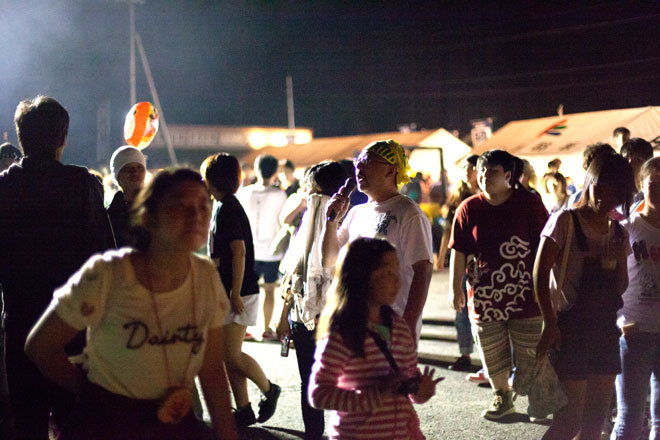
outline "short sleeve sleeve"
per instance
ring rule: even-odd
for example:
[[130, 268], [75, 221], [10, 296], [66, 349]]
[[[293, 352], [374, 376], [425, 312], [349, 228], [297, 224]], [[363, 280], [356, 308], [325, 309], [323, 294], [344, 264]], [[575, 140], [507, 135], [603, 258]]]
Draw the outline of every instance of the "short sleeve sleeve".
[[450, 240], [448, 244], [448, 247], [462, 253], [469, 254], [474, 247], [475, 246], [474, 239], [471, 235], [469, 226], [468, 205], [468, 199], [462, 202], [457, 209], [453, 220]]
[[548, 220], [548, 213], [540, 198], [536, 195], [530, 194], [532, 197], [530, 198], [533, 203], [532, 207], [533, 211], [533, 218], [534, 220], [532, 224], [531, 236], [536, 238], [535, 244], [533, 242], [534, 247], [538, 247], [539, 242], [541, 234]]
[[91, 258], [68, 280], [66, 284], [56, 290], [50, 307], [65, 323], [78, 330], [93, 326], [99, 323], [104, 313], [107, 294], [112, 277], [112, 261], [107, 261], [103, 255], [96, 255]]
[[246, 231], [243, 231], [241, 223], [242, 213], [238, 212], [238, 209], [242, 209], [239, 203], [231, 206], [223, 205], [220, 209], [217, 215], [215, 235], [221, 236], [227, 242], [238, 240], [242, 240], [245, 241]]
[[403, 250], [403, 265], [411, 265], [419, 261], [424, 260], [431, 262], [433, 261], [432, 239], [430, 222], [425, 215], [419, 212], [406, 223], [402, 232], [402, 237], [406, 245]]
[[559, 249], [563, 249], [565, 245], [567, 236], [569, 222], [570, 212], [562, 210], [550, 216], [541, 232], [541, 237], [547, 237], [555, 242]]
[[349, 228], [352, 221], [354, 217], [356, 210], [355, 206], [349, 210], [349, 211], [343, 221], [337, 232], [337, 236], [340, 250], [348, 241], [349, 239]]

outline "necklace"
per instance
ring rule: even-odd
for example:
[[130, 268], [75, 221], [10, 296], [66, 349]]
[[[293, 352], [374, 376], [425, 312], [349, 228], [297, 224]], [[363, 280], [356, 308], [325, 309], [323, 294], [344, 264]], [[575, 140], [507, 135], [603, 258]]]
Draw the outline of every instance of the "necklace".
[[[185, 386], [186, 377], [190, 366], [193, 354], [192, 346], [189, 354], [183, 374], [183, 383], [175, 387], [170, 367], [166, 344], [161, 344], [162, 350], [169, 388], [164, 395], [159, 401], [157, 413], [158, 420], [164, 423], [172, 424], [177, 423], [185, 417], [190, 411], [192, 407], [192, 394], [189, 388]], [[161, 341], [165, 341], [164, 335], [153, 288], [153, 283], [149, 266], [147, 261], [145, 264], [145, 273], [149, 285], [148, 289], [152, 304], [157, 327]], [[192, 264], [190, 264], [191, 290], [192, 313], [193, 327], [197, 324], [196, 309], [195, 286]]]

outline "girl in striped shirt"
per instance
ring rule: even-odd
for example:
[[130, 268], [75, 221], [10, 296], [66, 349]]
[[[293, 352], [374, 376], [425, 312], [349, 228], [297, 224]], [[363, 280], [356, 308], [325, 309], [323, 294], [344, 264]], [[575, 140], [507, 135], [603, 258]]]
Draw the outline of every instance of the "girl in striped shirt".
[[317, 335], [318, 341], [309, 388], [310, 403], [316, 408], [332, 410], [329, 431], [330, 439], [424, 439], [419, 426], [419, 420], [412, 403], [426, 403], [435, 393], [435, 387], [442, 378], [433, 379], [434, 371], [426, 367], [422, 374], [417, 367], [415, 342], [405, 321], [394, 313], [390, 306], [395, 300], [400, 284], [398, 259], [394, 247], [383, 239], [359, 238], [350, 244], [343, 260], [338, 266], [331, 296], [320, 318]]

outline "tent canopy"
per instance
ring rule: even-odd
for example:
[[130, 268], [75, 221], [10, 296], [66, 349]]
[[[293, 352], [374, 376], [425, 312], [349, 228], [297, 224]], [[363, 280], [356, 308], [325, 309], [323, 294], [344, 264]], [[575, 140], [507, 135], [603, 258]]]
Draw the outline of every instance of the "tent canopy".
[[612, 143], [612, 135], [614, 128], [622, 126], [628, 128], [631, 132], [632, 137], [640, 137], [656, 144], [660, 135], [660, 107], [645, 107], [580, 113], [526, 120], [511, 121], [495, 132], [493, 136], [474, 149], [477, 155], [491, 149], [504, 149], [513, 154], [524, 157], [537, 156], [556, 156], [581, 154], [585, 147], [596, 142]]
[[560, 172], [580, 185], [584, 177], [582, 154], [586, 146], [596, 142], [604, 142], [616, 147], [613, 143], [613, 130], [618, 127], [625, 127], [629, 129], [632, 137], [642, 137], [657, 147], [660, 136], [660, 107], [645, 107], [580, 113], [526, 120], [513, 121], [508, 123], [494, 133], [492, 137], [473, 149], [476, 154], [480, 154], [491, 149], [504, 149], [515, 155], [529, 160], [539, 176], [547, 171], [547, 162], [558, 157], [562, 162]]
[[470, 151], [470, 147], [443, 129], [437, 130], [424, 130], [410, 133], [392, 132], [339, 137], [317, 138], [306, 144], [300, 145], [291, 145], [279, 148], [271, 147], [253, 151], [242, 157], [241, 161], [250, 163], [254, 161], [258, 155], [270, 154], [279, 159], [285, 158], [290, 160], [298, 167], [307, 167], [318, 163], [324, 160], [337, 160], [356, 157], [366, 145], [379, 140], [394, 139], [405, 147], [414, 148], [443, 148], [446, 166], [448, 166]]

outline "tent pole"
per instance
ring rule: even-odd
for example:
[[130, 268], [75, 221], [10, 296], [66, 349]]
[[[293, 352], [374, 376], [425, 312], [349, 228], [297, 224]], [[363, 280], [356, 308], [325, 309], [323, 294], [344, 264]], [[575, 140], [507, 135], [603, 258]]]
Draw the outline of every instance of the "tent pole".
[[176, 166], [178, 164], [165, 118], [156, 89], [147, 58], [142, 44], [140, 35], [136, 32], [135, 36], [136, 38], [135, 42], [137, 46], [141, 59], [143, 67], [150, 91], [155, 105], [159, 113], [160, 124], [162, 124], [163, 131], [163, 135], [170, 159], [171, 165]]

